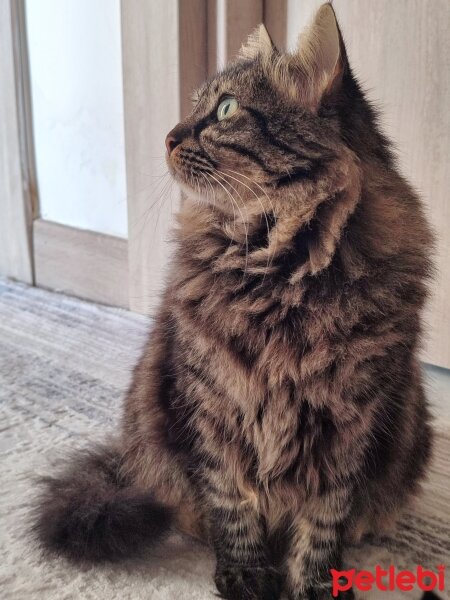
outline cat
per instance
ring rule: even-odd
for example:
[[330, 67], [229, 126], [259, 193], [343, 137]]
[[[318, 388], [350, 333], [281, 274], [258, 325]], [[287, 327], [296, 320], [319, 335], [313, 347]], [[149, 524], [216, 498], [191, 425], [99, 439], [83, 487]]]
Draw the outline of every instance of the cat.
[[[352, 73], [332, 5], [323, 4], [292, 54], [278, 51], [262, 24], [247, 40], [236, 59], [196, 92], [192, 114], [170, 132], [166, 139], [168, 168], [185, 193], [175, 233], [175, 253], [158, 313], [127, 394], [121, 432], [111, 443], [77, 456], [61, 474], [47, 478], [38, 505], [35, 529], [43, 548], [76, 561], [111, 561], [135, 555], [163, 539], [169, 530], [179, 530], [209, 543], [217, 558], [215, 581], [220, 596], [229, 600], [278, 599], [284, 590], [291, 600], [331, 598], [331, 567], [339, 570], [345, 545], [367, 533], [383, 531], [417, 492], [432, 452], [432, 432], [418, 356], [421, 333], [421, 314], [432, 269], [433, 238], [419, 198], [398, 171], [390, 144], [378, 128], [376, 115]], [[352, 598], [351, 589], [340, 597]]]

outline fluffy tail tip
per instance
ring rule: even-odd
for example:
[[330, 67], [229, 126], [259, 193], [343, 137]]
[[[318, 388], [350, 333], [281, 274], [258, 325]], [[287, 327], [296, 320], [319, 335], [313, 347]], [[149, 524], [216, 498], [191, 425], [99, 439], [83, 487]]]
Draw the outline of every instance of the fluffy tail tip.
[[172, 511], [154, 500], [150, 494], [126, 486], [117, 476], [118, 458], [106, 450], [99, 450], [85, 454], [72, 461], [69, 469], [59, 477], [42, 479], [43, 491], [36, 505], [33, 532], [44, 553], [63, 556], [74, 562], [108, 562], [139, 556], [150, 546], [160, 541], [169, 530], [172, 520]]

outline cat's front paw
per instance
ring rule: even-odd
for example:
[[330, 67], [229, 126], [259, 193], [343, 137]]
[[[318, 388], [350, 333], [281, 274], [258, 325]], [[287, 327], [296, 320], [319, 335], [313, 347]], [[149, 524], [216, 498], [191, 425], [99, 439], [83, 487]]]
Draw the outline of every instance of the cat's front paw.
[[330, 588], [328, 587], [324, 588], [322, 587], [310, 587], [306, 589], [299, 591], [294, 591], [289, 594], [289, 600], [355, 600], [354, 591], [351, 589], [344, 591], [339, 591], [337, 596], [333, 596]]
[[281, 593], [281, 576], [272, 569], [257, 566], [237, 565], [218, 565], [215, 576], [215, 582], [221, 597], [227, 600], [278, 600]]

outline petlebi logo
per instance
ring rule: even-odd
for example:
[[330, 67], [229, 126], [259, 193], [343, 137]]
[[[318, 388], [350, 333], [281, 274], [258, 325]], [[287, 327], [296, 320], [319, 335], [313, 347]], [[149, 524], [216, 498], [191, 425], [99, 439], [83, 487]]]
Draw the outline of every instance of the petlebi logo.
[[333, 597], [337, 597], [339, 592], [346, 591], [353, 587], [360, 591], [371, 591], [374, 589], [387, 592], [396, 590], [405, 591], [411, 591], [415, 588], [424, 591], [444, 591], [445, 587], [445, 565], [438, 566], [436, 572], [430, 571], [419, 565], [414, 571], [404, 570], [397, 570], [393, 565], [384, 570], [380, 565], [376, 565], [374, 572], [366, 570], [357, 571], [356, 569], [345, 570], [343, 571], [331, 569], [332, 581], [332, 593]]

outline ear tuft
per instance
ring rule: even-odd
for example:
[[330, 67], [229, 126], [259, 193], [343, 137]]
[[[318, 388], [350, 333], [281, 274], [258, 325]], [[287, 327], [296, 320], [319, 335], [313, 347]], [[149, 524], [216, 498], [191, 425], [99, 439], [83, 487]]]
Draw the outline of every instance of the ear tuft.
[[330, 3], [321, 5], [315, 16], [311, 25], [300, 35], [297, 50], [294, 56], [294, 64], [307, 79], [311, 86], [316, 101], [320, 101], [321, 97], [332, 88], [335, 80], [341, 71], [342, 63], [340, 34], [334, 11]]
[[269, 55], [276, 49], [264, 24], [260, 24], [249, 36], [246, 42], [241, 47], [238, 54], [239, 59], [253, 60], [260, 55], [265, 56]]

